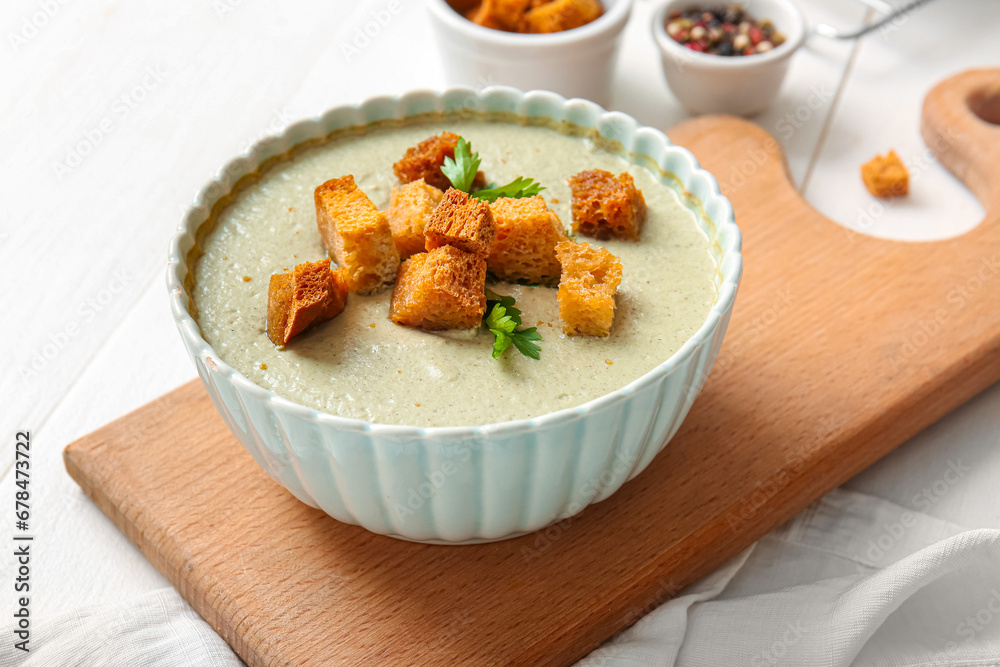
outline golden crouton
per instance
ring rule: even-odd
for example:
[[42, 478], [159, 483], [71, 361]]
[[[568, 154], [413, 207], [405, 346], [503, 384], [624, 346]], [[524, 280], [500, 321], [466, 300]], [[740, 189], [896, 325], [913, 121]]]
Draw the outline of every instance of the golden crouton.
[[862, 178], [869, 192], [878, 198], [889, 198], [899, 196], [904, 196], [908, 194], [908, 172], [902, 161], [893, 149], [885, 156], [878, 155], [861, 167]]
[[[446, 157], [454, 158], [454, 152], [460, 136], [452, 132], [446, 131], [439, 135], [431, 137], [421, 142], [416, 146], [408, 148], [403, 157], [393, 165], [394, 172], [401, 183], [408, 183], [423, 178], [426, 183], [443, 191], [451, 187], [451, 183], [447, 176], [441, 171], [441, 167]], [[473, 184], [474, 187], [481, 187], [485, 182], [482, 172], [478, 172]]]
[[562, 241], [555, 247], [562, 269], [558, 293], [560, 316], [563, 323], [563, 332], [568, 335], [608, 336], [613, 323], [615, 306], [614, 296], [621, 281], [622, 269], [620, 260], [605, 249], [585, 243]]
[[483, 0], [482, 4], [467, 13], [467, 18], [482, 26], [505, 31], [516, 31], [522, 19], [530, 4], [530, 0]]
[[356, 185], [352, 174], [339, 178], [330, 180], [317, 187], [314, 193], [318, 227], [326, 249], [331, 253], [338, 265], [346, 269], [344, 276], [351, 291], [358, 292], [373, 292], [394, 280], [399, 264], [399, 257], [387, 218]]
[[520, 32], [537, 33], [550, 33], [568, 30], [582, 26], [593, 21], [602, 15], [603, 8], [599, 0], [555, 0], [534, 7], [524, 15], [519, 28]]
[[440, 189], [428, 186], [422, 178], [393, 188], [387, 213], [388, 221], [400, 258], [405, 259], [415, 253], [423, 252], [425, 248], [424, 229], [433, 211], [444, 196]]
[[634, 240], [638, 238], [641, 225], [646, 215], [646, 205], [641, 190], [636, 189], [631, 174], [624, 172], [617, 177], [607, 171], [596, 169], [581, 172], [569, 179], [572, 195], [573, 232], [605, 240], [613, 238]]
[[446, 245], [424, 253], [415, 254], [402, 263], [397, 281], [391, 298], [390, 319], [397, 324], [430, 330], [467, 329], [479, 326], [486, 307], [485, 287], [486, 263], [483, 257]]
[[500, 198], [490, 205], [497, 228], [497, 235], [487, 262], [490, 271], [500, 279], [511, 282], [522, 280], [534, 283], [547, 284], [557, 282], [560, 274], [560, 264], [555, 251], [556, 244], [567, 239], [564, 228], [556, 213], [550, 210], [541, 196], [520, 199]]
[[481, 3], [476, 6], [464, 12], [463, 15], [470, 21], [483, 27], [498, 30], [507, 30], [498, 20], [496, 16], [488, 12], [484, 7], [485, 3]]
[[483, 258], [489, 255], [497, 230], [489, 204], [485, 201], [468, 195], [451, 187], [445, 194], [441, 202], [433, 211], [425, 227], [426, 248], [428, 251], [441, 246], [450, 245]]
[[294, 337], [312, 325], [334, 318], [344, 310], [349, 289], [343, 277], [343, 269], [331, 270], [329, 258], [321, 261], [302, 263], [289, 270], [271, 276], [268, 293], [267, 322], [267, 335], [274, 345], [285, 345]]
[[479, 6], [481, 0], [448, 0], [448, 4], [457, 12], [464, 14], [469, 11]]

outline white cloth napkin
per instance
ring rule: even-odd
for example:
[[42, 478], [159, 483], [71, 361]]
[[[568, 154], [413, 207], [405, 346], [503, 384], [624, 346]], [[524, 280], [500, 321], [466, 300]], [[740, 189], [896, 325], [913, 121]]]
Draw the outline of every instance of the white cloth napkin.
[[[172, 589], [162, 589], [123, 603], [87, 607], [47, 620], [40, 620], [33, 624], [29, 653], [9, 649], [10, 643], [6, 641], [0, 655], [0, 666], [19, 665], [32, 667], [246, 667], [218, 634]], [[12, 628], [4, 636], [11, 637]]]
[[[1000, 530], [969, 530], [870, 496], [841, 489], [830, 493], [792, 521], [773, 532], [719, 570], [655, 610], [579, 663], [580, 667], [685, 667], [774, 666], [861, 667], [1000, 666]], [[0, 664], [45, 667], [83, 665], [175, 667], [189, 665], [229, 667], [242, 664], [222, 640], [169, 588], [114, 607], [89, 608], [38, 623], [33, 633], [31, 653], [3, 654]]]
[[713, 574], [660, 607], [581, 662], [579, 667], [646, 666], [757, 666], [888, 667], [1000, 665], [1000, 530], [969, 530], [864, 494], [837, 489]]

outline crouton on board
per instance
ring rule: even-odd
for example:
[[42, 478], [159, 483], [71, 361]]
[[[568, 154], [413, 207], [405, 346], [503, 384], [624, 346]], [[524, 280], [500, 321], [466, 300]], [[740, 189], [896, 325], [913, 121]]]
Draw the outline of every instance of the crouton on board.
[[449, 245], [480, 256], [484, 258], [488, 256], [496, 236], [496, 225], [488, 202], [468, 195], [451, 187], [445, 194], [442, 200], [432, 213], [424, 229], [426, 250], [431, 250], [440, 246]]
[[605, 240], [612, 238], [638, 240], [641, 225], [646, 215], [646, 205], [642, 192], [635, 187], [632, 176], [625, 172], [616, 177], [612, 173], [597, 169], [580, 172], [569, 179], [572, 197], [573, 232]]
[[442, 246], [425, 253], [415, 254], [402, 263], [390, 303], [390, 319], [397, 324], [430, 330], [469, 329], [480, 326], [486, 306], [485, 287], [486, 263], [483, 257], [449, 246]]
[[518, 199], [499, 198], [490, 206], [497, 229], [496, 239], [487, 260], [489, 270], [500, 279], [512, 282], [520, 280], [542, 284], [556, 283], [560, 275], [560, 264], [555, 251], [556, 244], [567, 239], [563, 225], [556, 213], [550, 210], [541, 196]]
[[536, 6], [524, 15], [519, 28], [520, 32], [539, 33], [550, 33], [568, 30], [582, 26], [600, 17], [603, 12], [603, 8], [599, 0], [553, 0]]
[[529, 7], [531, 0], [483, 0], [479, 6], [467, 11], [466, 16], [472, 21], [485, 27], [508, 31], [516, 31]]
[[861, 167], [862, 178], [869, 192], [877, 197], [886, 198], [908, 195], [908, 172], [904, 164], [894, 150], [890, 150], [886, 156], [878, 155]]
[[405, 259], [411, 255], [425, 250], [425, 227], [432, 213], [445, 194], [438, 189], [428, 185], [421, 179], [392, 188], [389, 207], [387, 211], [388, 222], [401, 259]]
[[344, 276], [351, 291], [358, 292], [372, 292], [393, 281], [399, 265], [399, 256], [385, 213], [381, 212], [357, 186], [351, 174], [340, 178], [330, 180], [317, 187], [314, 193], [318, 226], [325, 248], [331, 253], [338, 265], [345, 269]]
[[622, 276], [622, 267], [619, 259], [605, 249], [585, 243], [562, 241], [555, 247], [562, 269], [558, 292], [558, 301], [564, 334], [572, 335], [608, 336], [613, 325], [615, 305], [614, 297]]
[[329, 258], [315, 262], [308, 262], [297, 265], [293, 269], [272, 275], [269, 284], [266, 328], [269, 339], [277, 346], [286, 345], [291, 339], [312, 325], [334, 318], [344, 310], [348, 293], [348, 288], [341, 269], [331, 270]]
[[[433, 136], [408, 149], [400, 160], [393, 165], [394, 172], [401, 183], [408, 183], [423, 178], [426, 183], [443, 191], [451, 187], [451, 182], [440, 169], [446, 157], [454, 158], [454, 152], [460, 136], [452, 132], [446, 131], [439, 135]], [[482, 172], [478, 172], [473, 184], [474, 187], [481, 187], [485, 182]]]

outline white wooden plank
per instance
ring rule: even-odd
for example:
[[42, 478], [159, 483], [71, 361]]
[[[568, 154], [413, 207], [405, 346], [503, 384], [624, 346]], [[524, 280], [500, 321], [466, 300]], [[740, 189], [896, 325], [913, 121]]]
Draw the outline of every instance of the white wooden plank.
[[[960, 234], [979, 224], [984, 211], [968, 190], [937, 163], [919, 134], [920, 111], [924, 95], [937, 82], [966, 68], [1000, 65], [997, 28], [1000, 24], [1000, 3], [983, 0], [954, 0], [931, 3], [906, 17], [890, 29], [873, 33], [862, 41], [854, 67], [804, 191], [808, 200], [820, 211], [847, 227], [878, 236], [914, 240], [949, 237]], [[910, 196], [893, 201], [880, 201], [868, 194], [858, 173], [861, 164], [893, 147], [911, 170]]]
[[[22, 50], [3, 50], [4, 89], [18, 92], [6, 101], [5, 126], [18, 130], [0, 133], [0, 153], [14, 158], [0, 162], [0, 178], [5, 190], [0, 264], [11, 273], [5, 288], [5, 306], [10, 312], [31, 314], [0, 333], [0, 343], [11, 352], [0, 359], [5, 409], [0, 417], [0, 433], [7, 435], [24, 426], [40, 429], [72, 383], [149, 284], [161, 280], [168, 238], [196, 190], [228, 159], [245, 148], [265, 128], [281, 121], [282, 105], [326, 41], [317, 37], [317, 20], [336, 26], [350, 10], [345, 4], [314, 2], [311, 7], [274, 3], [238, 4], [231, 12], [217, 13], [212, 3], [188, 1], [162, 5], [139, 3], [67, 4]], [[36, 10], [38, 4], [21, 2], [12, 14], [17, 17]], [[10, 453], [12, 439], [4, 436], [1, 452]]]
[[[35, 536], [32, 566], [32, 612], [42, 618], [83, 604], [109, 602], [170, 585], [84, 494], [63, 468], [61, 453], [67, 443], [149, 401], [196, 375], [175, 331], [160, 280], [149, 286], [75, 383], [64, 401], [57, 405], [45, 427], [32, 433], [30, 534]], [[10, 474], [0, 481], [0, 498], [13, 498], [14, 476]], [[0, 614], [13, 613], [13, 598], [8, 596], [0, 601]], [[9, 520], [1, 523], [3, 538], [9, 545], [14, 528]], [[0, 566], [5, 578], [14, 561], [5, 554]]]

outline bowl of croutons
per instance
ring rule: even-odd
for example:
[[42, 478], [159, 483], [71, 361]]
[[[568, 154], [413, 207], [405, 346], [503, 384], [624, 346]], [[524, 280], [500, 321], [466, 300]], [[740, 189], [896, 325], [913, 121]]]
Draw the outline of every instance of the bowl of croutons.
[[379, 97], [291, 125], [230, 162], [201, 191], [172, 239], [167, 277], [173, 316], [209, 395], [234, 435], [269, 476], [303, 502], [337, 519], [385, 535], [421, 542], [455, 544], [505, 539], [544, 528], [606, 498], [644, 469], [677, 431], [710, 372], [726, 331], [742, 272], [741, 238], [730, 203], [689, 152], [624, 114], [549, 92], [493, 87]]
[[496, 84], [511, 85], [525, 90], [538, 89], [551, 90], [567, 97], [578, 97], [606, 104], [621, 33], [630, 16], [632, 0], [426, 0], [449, 84], [479, 88]]

